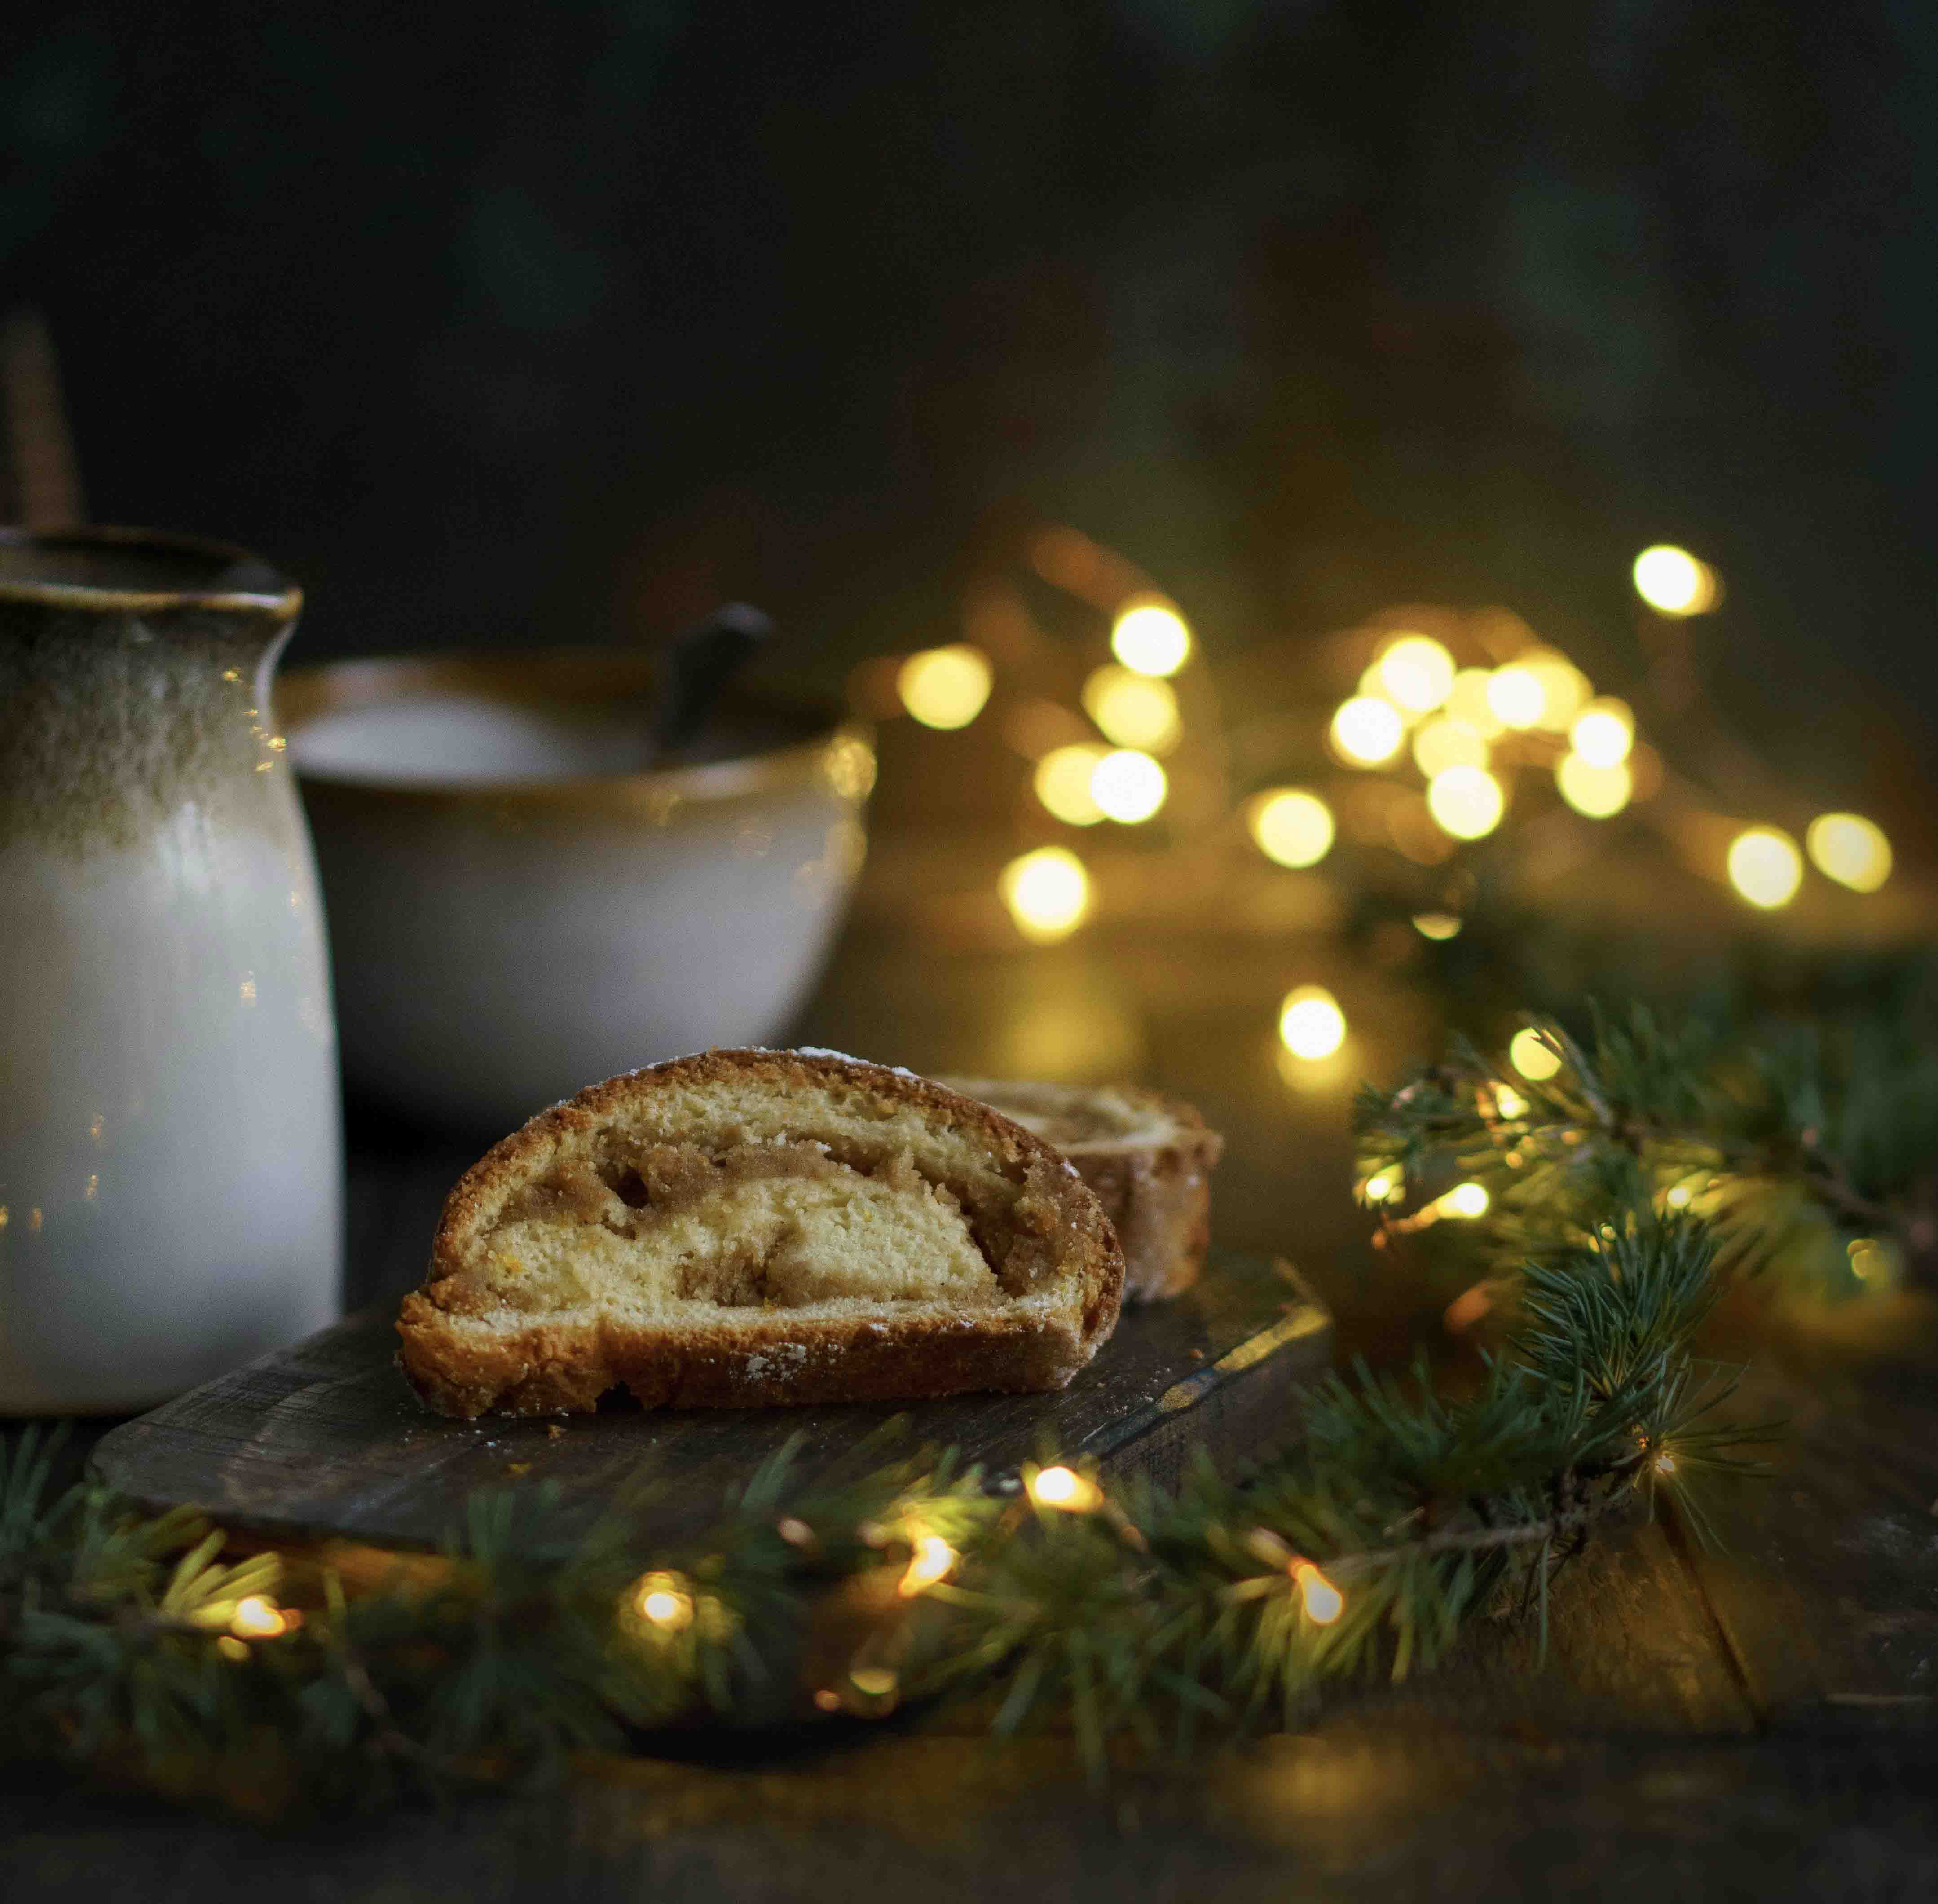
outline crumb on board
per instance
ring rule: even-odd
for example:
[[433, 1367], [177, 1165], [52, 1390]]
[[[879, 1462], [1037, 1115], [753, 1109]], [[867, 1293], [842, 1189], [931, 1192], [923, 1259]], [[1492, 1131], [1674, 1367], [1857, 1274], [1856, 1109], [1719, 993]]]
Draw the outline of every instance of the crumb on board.
[[1188, 1352], [1189, 1359], [1195, 1362], [1203, 1362], [1205, 1359], [1205, 1352], [1201, 1347], [1192, 1347]]
[[548, 1439], [557, 1440], [564, 1438], [566, 1429], [564, 1425], [560, 1422], [554, 1421], [547, 1423], [546, 1432]]
[[515, 1461], [506, 1463], [504, 1472], [509, 1476], [515, 1477], [521, 1476], [529, 1471], [533, 1464], [528, 1461]]

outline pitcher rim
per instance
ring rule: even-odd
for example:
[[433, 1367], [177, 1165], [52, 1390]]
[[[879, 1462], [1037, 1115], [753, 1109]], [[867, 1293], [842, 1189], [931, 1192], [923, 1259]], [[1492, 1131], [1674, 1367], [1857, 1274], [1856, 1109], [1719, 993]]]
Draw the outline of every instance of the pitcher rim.
[[0, 527], [0, 548], [148, 550], [205, 557], [220, 569], [253, 563], [281, 586], [272, 590], [201, 588], [127, 588], [14, 578], [0, 572], [0, 602], [27, 603], [53, 607], [96, 609], [106, 612], [154, 612], [187, 607], [214, 610], [268, 610], [293, 619], [302, 607], [302, 590], [253, 551], [217, 539], [136, 527], [91, 527], [50, 529]]

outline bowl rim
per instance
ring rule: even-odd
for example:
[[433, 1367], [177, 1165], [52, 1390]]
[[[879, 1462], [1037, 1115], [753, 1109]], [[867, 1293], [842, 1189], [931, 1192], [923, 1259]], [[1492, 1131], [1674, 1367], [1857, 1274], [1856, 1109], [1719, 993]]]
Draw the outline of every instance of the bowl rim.
[[[606, 699], [651, 691], [657, 676], [657, 658], [651, 649], [582, 645], [525, 648], [462, 649], [342, 659], [280, 673], [271, 689], [278, 733], [289, 734], [325, 713], [463, 691], [516, 704]], [[729, 690], [724, 706], [800, 721], [803, 736], [760, 752], [718, 761], [655, 767], [624, 773], [582, 773], [535, 780], [393, 781], [308, 769], [291, 755], [295, 773], [304, 787], [386, 800], [553, 803], [594, 797], [632, 802], [725, 799], [816, 779], [835, 749], [852, 741], [872, 749], [872, 729], [833, 700], [749, 688]]]
[[[166, 612], [172, 610], [267, 611], [293, 622], [303, 606], [303, 591], [272, 566], [247, 549], [223, 540], [166, 530], [118, 525], [74, 525], [43, 527], [0, 525], [0, 545], [9, 551], [155, 554], [199, 560], [208, 570], [202, 584], [141, 585], [40, 579], [29, 575], [0, 573], [0, 602], [117, 615]], [[216, 585], [238, 570], [265, 586]]]

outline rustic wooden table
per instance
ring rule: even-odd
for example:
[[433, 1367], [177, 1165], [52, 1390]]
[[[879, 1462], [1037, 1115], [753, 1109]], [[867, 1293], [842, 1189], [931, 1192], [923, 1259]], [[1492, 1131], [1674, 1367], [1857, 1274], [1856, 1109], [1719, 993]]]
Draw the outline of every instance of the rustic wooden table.
[[[1017, 1896], [1229, 1898], [1906, 1898], [1938, 1895], [1938, 1330], [1930, 1304], [1902, 1296], [1827, 1316], [1733, 1316], [1730, 1346], [1758, 1359], [1745, 1407], [1790, 1418], [1774, 1479], [1743, 1491], [1726, 1517], [1727, 1556], [1700, 1554], [1673, 1520], [1631, 1527], [1595, 1550], [1560, 1583], [1546, 1663], [1514, 1626], [1483, 1630], [1435, 1677], [1336, 1694], [1308, 1726], [1219, 1751], [1181, 1769], [1129, 1766], [1105, 1796], [1087, 1790], [1061, 1738], [999, 1750], [933, 1716], [904, 1716], [875, 1729], [694, 1747], [588, 1766], [567, 1787], [535, 1799], [488, 1798], [293, 1836], [25, 1775], [0, 1789], [0, 1898], [34, 1899], [515, 1900], [643, 1896], [738, 1900]], [[802, 1039], [934, 1070], [1144, 1075], [1197, 1100], [1230, 1140], [1217, 1186], [1217, 1231], [1229, 1247], [1293, 1257], [1335, 1309], [1342, 1353], [1393, 1361], [1422, 1339], [1458, 1360], [1438, 1318], [1447, 1295], [1418, 1266], [1375, 1258], [1349, 1199], [1346, 1098], [1357, 1075], [1389, 1076], [1438, 1035], [1432, 1007], [1399, 976], [1355, 964], [1320, 932], [1097, 934], [1031, 952], [974, 933], [919, 943], [864, 913], [802, 1022]], [[361, 1116], [353, 1120], [351, 1300], [390, 1295], [415, 1279], [441, 1191], [473, 1151]], [[1286, 986], [1316, 977], [1338, 992], [1355, 1028], [1332, 1064], [1282, 1076], [1271, 1034]]]

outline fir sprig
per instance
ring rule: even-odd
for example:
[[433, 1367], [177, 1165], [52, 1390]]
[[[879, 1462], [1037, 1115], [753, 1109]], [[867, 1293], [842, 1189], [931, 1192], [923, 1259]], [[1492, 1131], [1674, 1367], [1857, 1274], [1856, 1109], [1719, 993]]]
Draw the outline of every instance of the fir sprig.
[[1378, 1207], [1387, 1239], [1426, 1230], [1482, 1259], [1550, 1258], [1582, 1242], [1613, 1203], [1700, 1213], [1714, 1225], [1723, 1266], [1748, 1274], [1769, 1270], [1818, 1291], [1845, 1293], [1908, 1276], [1938, 1280], [1938, 1052], [1915, 1032], [1901, 1000], [1834, 1022], [1743, 1026], [1691, 1016], [1669, 1022], [1640, 1004], [1617, 1016], [1591, 1007], [1588, 1035], [1578, 1040], [1555, 1019], [1529, 1019], [1532, 1075], [1458, 1040], [1448, 1057], [1393, 1092], [1363, 1087], [1355, 1104], [1362, 1194]]
[[[461, 1779], [555, 1774], [576, 1752], [621, 1748], [632, 1732], [703, 1712], [743, 1723], [812, 1705], [875, 1714], [905, 1697], [974, 1695], [1000, 1735], [1062, 1713], [1092, 1775], [1101, 1778], [1116, 1746], [1181, 1749], [1201, 1731], [1289, 1717], [1327, 1681], [1432, 1666], [1486, 1609], [1526, 1606], [1544, 1623], [1551, 1578], [1607, 1517], [1666, 1483], [1742, 1472], [1757, 1434], [1718, 1418], [1731, 1379], [1696, 1360], [1690, 1340], [1714, 1296], [1712, 1227], [1644, 1201], [1608, 1206], [1575, 1248], [1528, 1266], [1517, 1332], [1464, 1398], [1443, 1394], [1423, 1366], [1402, 1382], [1358, 1369], [1319, 1389], [1296, 1447], [1233, 1477], [1201, 1464], [1175, 1493], [1031, 1465], [1009, 1498], [945, 1457], [885, 1460], [812, 1489], [798, 1486], [791, 1450], [770, 1462], [727, 1499], [715, 1522], [673, 1551], [647, 1551], [624, 1503], [563, 1556], [545, 1557], [545, 1489], [477, 1496], [438, 1562], [406, 1562], [378, 1590], [352, 1596], [328, 1575], [305, 1605], [285, 1605], [273, 1556], [224, 1559], [223, 1537], [188, 1514], [147, 1519], [87, 1484], [48, 1500], [47, 1449], [23, 1436], [0, 1483], [0, 1735], [26, 1753], [113, 1767], [163, 1787], [254, 1805], [365, 1802]], [[819, 1610], [846, 1581], [873, 1611], [816, 1686], [797, 1678]]]

